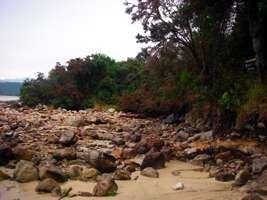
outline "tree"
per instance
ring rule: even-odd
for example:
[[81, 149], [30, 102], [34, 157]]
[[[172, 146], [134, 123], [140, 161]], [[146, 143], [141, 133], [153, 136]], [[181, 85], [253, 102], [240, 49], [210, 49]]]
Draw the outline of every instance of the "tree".
[[260, 0], [231, 0], [227, 1], [221, 0], [148, 0], [139, 0], [132, 2], [125, 2], [127, 7], [126, 12], [132, 16], [132, 22], [141, 21], [144, 29], [145, 34], [136, 36], [139, 42], [149, 42], [155, 44], [154, 49], [158, 49], [171, 43], [175, 45], [179, 50], [179, 54], [191, 56], [195, 62], [195, 64], [203, 76], [208, 78], [208, 82], [218, 71], [217, 67], [221, 65], [230, 65], [224, 62], [228, 60], [229, 56], [226, 52], [229, 46], [229, 38], [237, 22], [237, 15], [244, 10], [248, 13], [248, 17], [254, 50], [256, 54], [259, 76], [262, 81], [266, 75], [266, 54], [265, 47], [266, 39], [263, 37], [266, 32], [264, 24], [266, 23], [266, 1]]

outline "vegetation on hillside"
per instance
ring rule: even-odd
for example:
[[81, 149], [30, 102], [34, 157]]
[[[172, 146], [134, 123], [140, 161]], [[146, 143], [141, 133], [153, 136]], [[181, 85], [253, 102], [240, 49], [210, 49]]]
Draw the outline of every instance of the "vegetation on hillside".
[[[267, 38], [267, 3], [263, 0], [203, 0], [199, 1], [183, 0], [142, 0], [131, 2], [126, 2], [126, 12], [131, 15], [133, 22], [141, 21], [145, 34], [137, 36], [138, 42], [147, 43], [147, 48], [143, 49], [136, 57], [123, 62], [117, 62], [108, 56], [100, 54], [91, 55], [85, 58], [78, 58], [68, 61], [66, 65], [57, 64], [50, 72], [47, 79], [41, 74], [35, 79], [25, 81], [21, 90], [21, 100], [26, 104], [32, 106], [42, 103], [69, 109], [81, 109], [90, 108], [96, 103], [117, 105], [120, 109], [154, 116], [171, 113], [176, 113], [183, 115], [193, 110], [196, 114], [214, 116], [213, 125], [217, 123], [227, 126], [218, 128], [223, 130], [231, 127], [241, 119], [245, 119], [247, 114], [266, 102], [267, 92], [266, 80], [267, 72], [267, 50], [266, 46]], [[247, 65], [245, 61], [256, 57], [256, 62]]]

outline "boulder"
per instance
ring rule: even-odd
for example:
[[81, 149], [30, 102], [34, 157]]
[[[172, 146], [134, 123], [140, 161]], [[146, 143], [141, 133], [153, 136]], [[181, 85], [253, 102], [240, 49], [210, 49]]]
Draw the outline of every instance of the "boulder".
[[116, 180], [131, 180], [131, 173], [129, 171], [121, 169], [119, 169], [115, 171], [113, 175], [113, 178]]
[[140, 164], [139, 164], [135, 162], [130, 160], [125, 160], [127, 161], [124, 161], [125, 166], [124, 169], [132, 173], [132, 172], [136, 171], [136, 169], [140, 167]]
[[106, 124], [109, 122], [106, 120], [101, 118], [98, 118], [93, 122], [97, 125]]
[[252, 173], [254, 174], [258, 174], [262, 172], [266, 167], [267, 169], [267, 158], [263, 157], [264, 158], [258, 158], [253, 160], [252, 163]]
[[249, 194], [245, 196], [240, 200], [262, 200], [264, 199], [259, 196], [260, 195], [254, 194]]
[[8, 145], [4, 144], [1, 144], [0, 147], [0, 166], [3, 165], [9, 164], [7, 163], [14, 158], [14, 157], [13, 153], [11, 149]]
[[163, 120], [164, 122], [164, 123], [168, 124], [172, 124], [180, 122], [179, 121], [179, 115], [173, 113], [169, 115]]
[[177, 132], [175, 138], [177, 140], [181, 142], [186, 141], [190, 136], [191, 135], [183, 130], [181, 130]]
[[55, 180], [50, 178], [47, 178], [39, 182], [35, 189], [36, 192], [41, 193], [49, 193], [53, 191], [54, 190], [60, 190], [60, 186], [59, 185]]
[[99, 171], [93, 168], [85, 168], [82, 173], [82, 175], [80, 179], [78, 180], [84, 181], [95, 180], [96, 178], [99, 173]]
[[6, 180], [11, 178], [9, 175], [4, 172], [0, 170], [0, 181]]
[[206, 141], [212, 140], [213, 138], [213, 132], [211, 129], [210, 131], [206, 131], [206, 132], [199, 133], [200, 135], [200, 139]]
[[68, 177], [66, 173], [65, 173], [59, 168], [55, 166], [43, 166], [39, 168], [39, 175], [41, 180], [48, 178], [51, 178], [57, 181], [58, 182], [66, 182], [68, 179]]
[[125, 141], [120, 137], [114, 137], [112, 140], [112, 141], [115, 145], [120, 146], [125, 144]]
[[107, 178], [97, 183], [95, 187], [93, 189], [93, 196], [112, 196], [117, 193], [118, 187], [118, 186], [114, 180], [115, 179], [109, 178]]
[[86, 161], [91, 165], [102, 173], [109, 173], [115, 171], [117, 167], [116, 163], [116, 159], [113, 156], [103, 152], [93, 150], [88, 153], [86, 157]]
[[165, 167], [165, 160], [166, 162], [165, 155], [161, 152], [149, 152], [149, 154], [148, 152], [142, 162], [141, 167], [140, 165], [141, 170], [148, 167], [152, 167], [156, 169], [160, 169]]
[[245, 185], [243, 189], [247, 192], [251, 193], [255, 192], [263, 195], [267, 195], [267, 170], [264, 170], [260, 176], [256, 178], [257, 179], [253, 181], [246, 185]]
[[191, 161], [192, 164], [203, 166], [211, 159], [211, 156], [207, 154], [200, 154], [198, 155], [192, 160]]
[[157, 170], [156, 170], [151, 167], [147, 167], [149, 168], [146, 168], [141, 171], [141, 175], [148, 177], [154, 178], [158, 178], [159, 176], [159, 172], [158, 174]]
[[153, 137], [153, 136], [151, 137], [146, 139], [146, 143], [148, 150], [154, 149], [155, 150], [160, 151], [164, 145], [164, 141], [156, 136], [157, 137]]
[[140, 139], [142, 138], [140, 134], [136, 133], [129, 135], [127, 138], [128, 141], [136, 143], [142, 140]]
[[27, 182], [33, 181], [38, 179], [39, 178], [38, 174], [38, 170], [37, 169], [32, 162], [27, 161], [23, 160], [22, 160], [17, 163], [16, 168], [14, 172], [14, 177], [16, 181], [24, 183]]
[[235, 175], [229, 171], [225, 170], [219, 170], [215, 175], [215, 179], [218, 181], [226, 182], [231, 181], [235, 179]]
[[59, 139], [59, 143], [63, 145], [64, 146], [69, 146], [76, 143], [78, 139], [75, 133], [76, 132], [74, 132], [70, 130], [65, 130], [67, 131], [62, 132], [60, 137]]
[[32, 161], [33, 157], [34, 157], [34, 152], [30, 150], [29, 151], [29, 147], [20, 145], [17, 145], [16, 147], [12, 149], [14, 156], [17, 160], [23, 160]]
[[235, 177], [235, 182], [234, 180], [233, 186], [242, 186], [246, 184], [251, 177], [250, 173], [248, 169], [244, 169], [242, 170], [238, 173], [237, 174]]
[[70, 179], [75, 180], [79, 180], [82, 175], [84, 168], [84, 166], [76, 165], [71, 165], [68, 170], [68, 175]]
[[54, 151], [53, 153], [53, 157], [57, 160], [64, 160], [64, 159], [68, 160], [72, 160], [76, 159], [76, 152], [74, 148], [65, 148], [63, 149], [59, 149]]

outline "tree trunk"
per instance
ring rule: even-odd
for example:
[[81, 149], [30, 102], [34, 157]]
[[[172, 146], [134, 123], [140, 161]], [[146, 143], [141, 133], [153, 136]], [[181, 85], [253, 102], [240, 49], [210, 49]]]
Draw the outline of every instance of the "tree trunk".
[[257, 69], [259, 76], [260, 81], [263, 83], [266, 81], [266, 59], [264, 55], [264, 49], [263, 32], [262, 27], [263, 25], [260, 19], [259, 14], [259, 0], [247, 0], [248, 8], [249, 20], [249, 24], [250, 32], [252, 39], [253, 50], [255, 51], [256, 57], [256, 63]]

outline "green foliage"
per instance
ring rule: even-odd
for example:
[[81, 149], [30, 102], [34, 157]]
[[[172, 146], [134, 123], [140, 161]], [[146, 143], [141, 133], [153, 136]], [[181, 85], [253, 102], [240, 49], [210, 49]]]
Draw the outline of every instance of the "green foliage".
[[54, 98], [51, 103], [51, 105], [57, 108], [59, 107], [61, 108], [72, 109], [74, 106], [74, 104], [71, 98], [66, 96], [61, 96]]
[[54, 69], [50, 71], [48, 78], [44, 78], [43, 74], [39, 74], [37, 79], [27, 80], [23, 83], [21, 90], [21, 99], [26, 105], [35, 106], [39, 103], [51, 105], [55, 107], [60, 107], [70, 109], [84, 109], [93, 107], [95, 102], [109, 104], [113, 104], [116, 97], [121, 95], [127, 88], [129, 84], [133, 84], [137, 89], [137, 83], [140, 79], [138, 75], [140, 62], [134, 59], [130, 59], [124, 62], [116, 62], [108, 56], [101, 54], [93, 54], [83, 59], [79, 58], [69, 60], [66, 66], [57, 63]]
[[116, 191], [109, 191], [106, 195], [106, 196], [110, 196], [113, 197], [117, 195], [119, 193]]
[[94, 106], [94, 100], [93, 102], [92, 98], [88, 97], [84, 99], [81, 104], [81, 109], [86, 109], [95, 107]]

